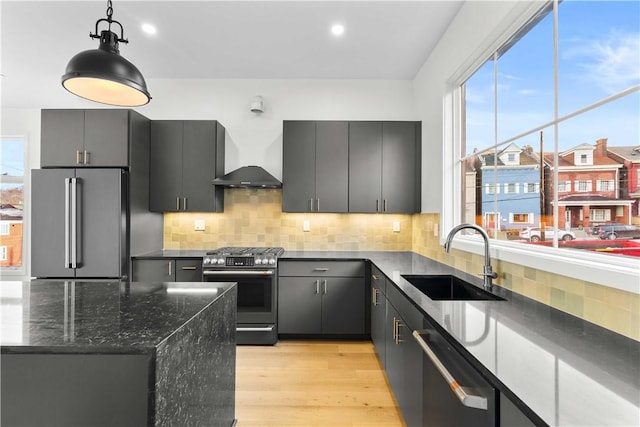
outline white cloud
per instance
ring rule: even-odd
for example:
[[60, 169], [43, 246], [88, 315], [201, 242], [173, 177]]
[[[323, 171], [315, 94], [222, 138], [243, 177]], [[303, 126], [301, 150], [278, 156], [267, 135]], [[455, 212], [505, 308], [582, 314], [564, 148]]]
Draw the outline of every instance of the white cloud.
[[527, 96], [535, 94], [537, 91], [533, 89], [521, 89], [523, 90], [519, 90], [518, 92], [520, 95]]
[[613, 30], [599, 40], [579, 40], [573, 39], [568, 42], [575, 45], [563, 51], [563, 58], [574, 62], [580, 74], [574, 77], [600, 88], [608, 94], [614, 93], [640, 83], [640, 33], [623, 32], [618, 30]]

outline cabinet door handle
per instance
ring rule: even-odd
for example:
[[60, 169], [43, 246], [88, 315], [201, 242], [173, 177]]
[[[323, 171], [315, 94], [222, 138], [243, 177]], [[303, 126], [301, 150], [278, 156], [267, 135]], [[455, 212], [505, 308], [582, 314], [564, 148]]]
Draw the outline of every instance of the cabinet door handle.
[[183, 197], [183, 210], [185, 210], [186, 212], [187, 208], [187, 198], [185, 197]]
[[172, 276], [172, 262], [170, 262], [172, 261], [168, 262], [168, 275], [171, 276]]
[[320, 279], [318, 279], [315, 281], [316, 287], [316, 292], [314, 293], [319, 294], [320, 292]]
[[90, 153], [86, 150], [84, 150], [84, 158], [83, 163], [86, 165], [90, 164]]
[[377, 306], [378, 305], [377, 296], [377, 289], [372, 287], [372, 300], [373, 306]]
[[383, 211], [386, 212], [387, 210], [387, 201], [388, 200], [384, 199], [383, 204]]
[[395, 343], [398, 344], [399, 344], [404, 341], [401, 338], [400, 331], [400, 327], [404, 326], [401, 321], [400, 319], [395, 319], [395, 316], [394, 318], [396, 331], [395, 338]]
[[316, 210], [319, 211], [320, 211], [320, 201], [318, 197], [316, 200]]
[[82, 164], [81, 153], [81, 151], [80, 150], [76, 150], [76, 164]]
[[372, 274], [372, 279], [374, 280], [378, 280], [378, 276], [374, 274]]
[[311, 198], [309, 199], [310, 203], [310, 210], [312, 213], [313, 209], [313, 198]]
[[324, 280], [323, 283], [324, 290], [324, 294], [327, 294], [327, 280]]
[[397, 320], [394, 315], [393, 320], [392, 335], [393, 341], [397, 343], [397, 335], [396, 337], [397, 331], [396, 324]]
[[470, 388], [461, 386], [449, 372], [429, 346], [426, 341], [420, 335], [428, 332], [424, 330], [413, 330], [413, 336], [434, 365], [449, 385], [450, 388], [463, 405], [472, 408], [487, 410], [488, 406], [487, 398], [479, 394], [474, 390]]
[[176, 197], [176, 210], [179, 211], [180, 209], [180, 198], [178, 197]]
[[376, 212], [379, 212], [379, 199], [376, 199]]
[[195, 270], [198, 268], [195, 266], [184, 266], [180, 268], [183, 270]]

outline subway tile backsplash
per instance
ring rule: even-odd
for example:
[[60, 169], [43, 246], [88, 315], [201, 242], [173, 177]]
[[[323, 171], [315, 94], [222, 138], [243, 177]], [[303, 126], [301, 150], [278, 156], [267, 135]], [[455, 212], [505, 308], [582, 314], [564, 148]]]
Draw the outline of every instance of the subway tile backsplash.
[[[289, 250], [362, 250], [413, 251], [470, 273], [481, 271], [484, 261], [482, 256], [455, 250], [450, 254], [445, 253], [434, 230], [439, 231], [439, 214], [400, 215], [392, 214], [360, 214], [282, 213], [281, 208], [281, 189], [226, 189], [225, 194], [225, 213], [165, 213], [164, 218], [164, 249], [212, 249], [223, 246], [281, 246]], [[494, 266], [501, 275], [496, 284], [634, 339], [640, 342], [640, 295], [622, 291], [502, 261], [494, 261]], [[194, 231], [195, 220], [204, 220], [205, 231]], [[393, 232], [394, 221], [400, 223], [400, 232]], [[302, 231], [306, 220], [311, 231]]]

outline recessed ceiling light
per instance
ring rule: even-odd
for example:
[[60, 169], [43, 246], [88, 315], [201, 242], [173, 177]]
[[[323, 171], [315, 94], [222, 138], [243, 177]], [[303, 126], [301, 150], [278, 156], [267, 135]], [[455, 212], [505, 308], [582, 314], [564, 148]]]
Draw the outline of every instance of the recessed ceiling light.
[[331, 31], [334, 35], [338, 36], [343, 34], [345, 29], [344, 30], [344, 26], [340, 24], [336, 24], [331, 27]]
[[156, 34], [157, 31], [154, 25], [147, 23], [143, 23], [141, 29], [146, 33], [152, 35]]

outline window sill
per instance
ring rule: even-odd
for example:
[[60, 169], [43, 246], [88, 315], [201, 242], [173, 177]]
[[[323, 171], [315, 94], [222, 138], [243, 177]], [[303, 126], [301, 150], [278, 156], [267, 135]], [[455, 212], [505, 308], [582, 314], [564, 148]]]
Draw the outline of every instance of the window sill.
[[[526, 246], [520, 243], [505, 242], [491, 239], [491, 257], [495, 259], [581, 280], [640, 295], [640, 260], [629, 257], [608, 255], [578, 250]], [[484, 255], [484, 246], [479, 237], [465, 236], [457, 236], [453, 242], [453, 248], [477, 254]], [[570, 251], [570, 261], [568, 260], [567, 251]]]

